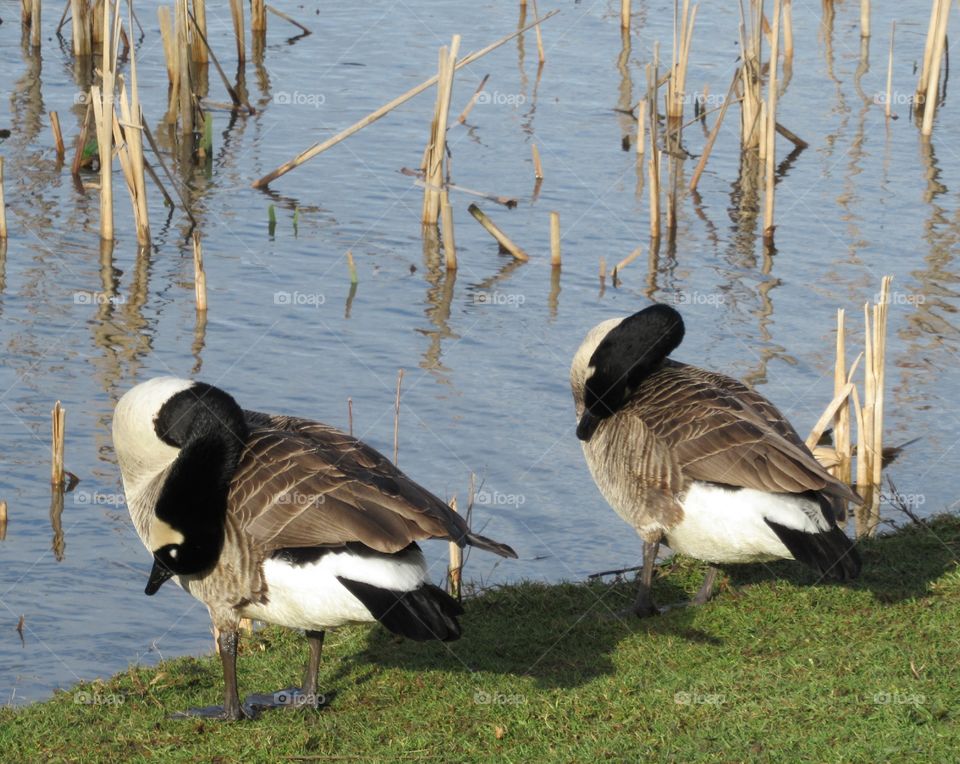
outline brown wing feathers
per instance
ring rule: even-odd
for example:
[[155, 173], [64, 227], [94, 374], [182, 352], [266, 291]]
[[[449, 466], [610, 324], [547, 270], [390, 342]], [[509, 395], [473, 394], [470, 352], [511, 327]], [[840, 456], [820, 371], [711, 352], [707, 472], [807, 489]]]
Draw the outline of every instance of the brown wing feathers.
[[668, 362], [648, 378], [627, 409], [636, 416], [659, 438], [663, 439], [687, 478], [776, 492], [793, 493], [815, 490], [853, 501], [860, 501], [853, 491], [835, 479], [821, 467], [780, 412], [761, 396], [740, 383], [722, 375], [673, 362]]
[[474, 545], [504, 556], [516, 556], [510, 547], [471, 533], [465, 521], [440, 499], [411, 480], [376, 450], [330, 426], [308, 420], [246, 412], [250, 433], [246, 450], [236, 473], [230, 497], [231, 509], [244, 529], [269, 550], [309, 546], [336, 546], [355, 541], [386, 553], [397, 552], [418, 539], [443, 538]]

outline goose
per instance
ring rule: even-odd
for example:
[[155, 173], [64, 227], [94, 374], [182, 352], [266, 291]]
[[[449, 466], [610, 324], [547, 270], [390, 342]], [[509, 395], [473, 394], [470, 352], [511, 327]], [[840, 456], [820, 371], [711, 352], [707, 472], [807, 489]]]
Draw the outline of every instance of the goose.
[[[427, 580], [427, 566], [417, 541], [443, 538], [515, 559], [512, 548], [470, 531], [466, 521], [368, 445], [328, 425], [305, 419], [243, 410], [229, 394], [210, 384], [172, 377], [158, 377], [137, 385], [123, 395], [113, 411], [112, 434], [130, 515], [139, 537], [154, 558], [145, 593], [152, 596], [169, 578], [206, 605], [216, 631], [224, 679], [224, 705], [193, 709], [177, 714], [235, 720], [258, 715], [260, 708], [292, 704], [320, 706], [324, 697], [317, 694], [317, 676], [325, 630], [345, 624], [378, 621], [391, 631], [415, 640], [456, 640], [460, 635], [461, 604]], [[238, 626], [243, 617], [305, 630], [310, 653], [301, 687], [267, 695], [253, 695], [240, 704], [236, 678]]]
[[589, 331], [571, 362], [570, 379], [578, 422], [576, 432], [595, 483], [611, 507], [639, 533], [644, 545], [644, 557], [633, 614], [642, 617], [658, 613], [650, 591], [656, 555], [661, 541], [677, 552], [711, 563], [708, 573], [692, 604], [702, 604], [712, 597], [718, 564], [794, 559], [817, 571], [823, 577], [849, 581], [859, 574], [861, 562], [853, 543], [838, 525], [848, 501], [860, 504], [860, 497], [820, 466], [789, 422], [770, 401], [734, 378], [669, 359], [686, 332], [681, 315], [669, 306], [657, 303], [632, 315], [604, 321]]

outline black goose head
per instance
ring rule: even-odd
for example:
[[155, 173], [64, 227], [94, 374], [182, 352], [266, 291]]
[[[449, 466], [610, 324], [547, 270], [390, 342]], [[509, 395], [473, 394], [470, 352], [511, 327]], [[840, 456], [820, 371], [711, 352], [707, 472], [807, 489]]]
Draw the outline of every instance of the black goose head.
[[681, 344], [685, 330], [682, 318], [676, 310], [664, 304], [655, 304], [628, 317], [608, 332], [591, 356], [584, 388], [584, 411], [577, 426], [577, 437], [583, 441], [589, 441], [600, 422], [616, 413], [630, 398], [647, 376], [658, 367], [669, 354]]
[[170, 576], [200, 574], [216, 564], [223, 546], [227, 503], [231, 480], [239, 463], [248, 434], [243, 411], [232, 397], [220, 389], [204, 383], [193, 383], [190, 387], [175, 393], [163, 403], [153, 421], [154, 434], [163, 442], [179, 451], [164, 483], [155, 507], [150, 536], [154, 563], [145, 592], [152, 596]]

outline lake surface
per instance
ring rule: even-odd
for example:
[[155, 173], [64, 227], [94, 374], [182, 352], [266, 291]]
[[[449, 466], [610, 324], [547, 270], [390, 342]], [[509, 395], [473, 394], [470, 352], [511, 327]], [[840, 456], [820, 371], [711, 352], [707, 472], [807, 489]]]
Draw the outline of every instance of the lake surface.
[[[776, 252], [763, 251], [757, 192], [739, 181], [738, 107], [731, 106], [698, 191], [680, 202], [676, 238], [650, 257], [645, 168], [622, 140], [635, 134], [634, 119], [615, 110], [640, 99], [655, 40], [669, 60], [673, 3], [636, 3], [633, 30], [623, 45], [617, 2], [540, 2], [541, 11], [563, 11], [543, 26], [546, 62], [538, 73], [535, 36], [531, 31], [457, 74], [450, 119], [458, 115], [486, 73], [487, 89], [466, 122], [448, 131], [454, 183], [520, 201], [514, 210], [480, 199], [480, 204], [532, 257], [516, 266], [466, 212], [474, 196], [452, 192], [460, 270], [447, 275], [439, 251], [420, 235], [421, 189], [400, 169], [419, 166], [434, 106], [432, 90], [273, 184], [268, 193], [249, 188], [252, 181], [435, 73], [438, 47], [460, 32], [463, 52], [478, 49], [518, 27], [517, 2], [438, 3], [413, 0], [398, 4], [277, 4], [315, 31], [310, 37], [272, 16], [262, 61], [244, 66], [252, 117], [214, 111], [213, 159], [206, 168], [184, 165], [167, 153], [203, 236], [210, 302], [205, 326], [195, 315], [190, 222], [179, 207], [169, 212], [148, 181], [153, 245], [140, 254], [120, 169], [115, 172], [116, 242], [112, 257], [100, 255], [97, 189], [77, 192], [67, 167], [58, 169], [47, 114], [56, 109], [69, 147], [83, 118], [84, 69], [52, 33], [60, 8], [46, 4], [41, 55], [22, 46], [17, 2], [0, 3], [0, 106], [9, 242], [0, 270], [0, 497], [10, 505], [7, 536], [0, 544], [0, 702], [19, 703], [48, 697], [55, 688], [174, 655], [211, 650], [210, 625], [204, 607], [172, 586], [150, 600], [142, 595], [150, 560], [128, 520], [109, 432], [112, 407], [127, 388], [158, 374], [188, 375], [222, 386], [248, 408], [314, 417], [346, 428], [352, 398], [354, 434], [390, 454], [397, 369], [404, 369], [398, 464], [434, 492], [466, 501], [471, 472], [480, 484], [473, 527], [518, 549], [518, 562], [472, 552], [464, 576], [485, 585], [527, 579], [557, 581], [638, 563], [640, 542], [603, 501], [588, 475], [576, 437], [566, 370], [586, 330], [607, 317], [628, 314], [656, 300], [680, 303], [689, 331], [676, 357], [745, 378], [776, 403], [805, 434], [831, 399], [835, 311], [847, 307], [851, 358], [862, 346], [862, 304], [877, 295], [882, 274], [894, 275], [888, 337], [886, 443], [920, 437], [888, 471], [924, 515], [956, 506], [960, 458], [957, 401], [960, 121], [948, 96], [928, 142], [907, 113], [927, 25], [927, 6], [874, 2], [873, 37], [863, 55], [856, 3], [838, 4], [831, 24], [810, 4], [794, 4], [795, 60], [777, 118], [811, 145], [788, 160], [792, 145], [779, 138]], [[709, 86], [708, 109], [727, 89], [739, 53], [736, 5], [710, 3], [699, 9], [687, 81], [691, 94]], [[154, 4], [140, 3], [145, 35], [136, 49], [146, 119], [169, 152], [164, 126], [167, 81]], [[51, 517], [49, 411], [58, 398], [67, 409], [66, 466], [82, 480]], [[228, 12], [208, 11], [209, 37], [232, 80], [238, 71]], [[890, 21], [897, 21], [893, 122], [874, 99], [885, 90]], [[564, 260], [558, 282], [549, 265], [549, 211], [560, 212]], [[644, 254], [600, 289], [599, 258], [610, 267], [640, 245]], [[701, 154], [706, 132], [698, 122], [684, 129], [684, 146]], [[542, 154], [545, 179], [535, 196], [532, 143]], [[447, 544], [427, 545], [441, 581]], [[229, 101], [214, 70], [209, 71], [211, 100]], [[346, 250], [355, 256], [360, 285], [351, 295]], [[267, 219], [271, 203], [278, 219], [272, 234]], [[696, 158], [681, 166], [685, 184]]]

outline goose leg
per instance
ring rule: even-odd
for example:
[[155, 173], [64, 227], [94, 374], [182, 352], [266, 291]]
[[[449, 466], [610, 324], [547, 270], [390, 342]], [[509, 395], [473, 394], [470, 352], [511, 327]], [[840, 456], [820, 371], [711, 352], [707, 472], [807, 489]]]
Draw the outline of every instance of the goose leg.
[[643, 563], [637, 595], [631, 613], [639, 618], [660, 614], [653, 601], [652, 594], [652, 581], [654, 568], [660, 541], [656, 542], [644, 542]]
[[191, 717], [214, 718], [229, 721], [235, 721], [246, 718], [256, 718], [257, 710], [240, 703], [237, 686], [236, 671], [236, 662], [239, 634], [235, 627], [219, 631], [217, 640], [222, 666], [224, 678], [224, 701], [223, 706], [212, 706], [196, 708], [191, 708], [183, 712], [177, 712], [173, 714], [173, 718], [184, 718]]
[[708, 569], [708, 571], [700, 588], [690, 603], [696, 605], [700, 605], [704, 604], [710, 600], [714, 593], [714, 588], [719, 569], [715, 566], [711, 565]]
[[318, 709], [326, 705], [332, 694], [317, 694], [317, 678], [325, 632], [306, 630], [306, 636], [309, 648], [309, 656], [303, 677], [302, 686], [281, 689], [271, 694], [256, 694], [246, 697], [246, 703], [257, 708], [293, 708], [306, 707]]
[[[325, 632], [308, 630], [305, 634], [309, 645], [309, 658], [304, 674], [302, 685], [302, 693], [309, 698], [322, 701], [317, 695], [317, 678]], [[320, 701], [314, 704], [314, 706], [323, 705]]]

